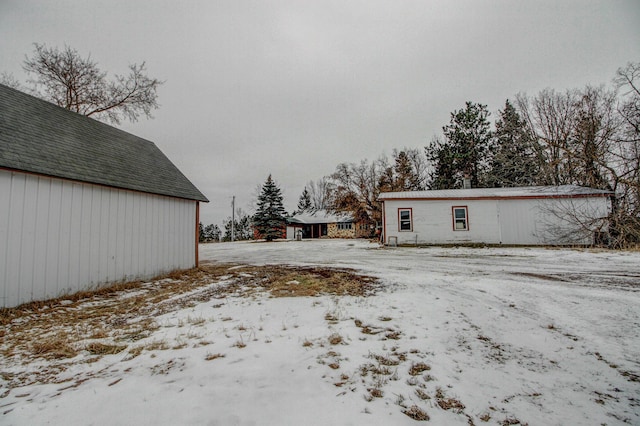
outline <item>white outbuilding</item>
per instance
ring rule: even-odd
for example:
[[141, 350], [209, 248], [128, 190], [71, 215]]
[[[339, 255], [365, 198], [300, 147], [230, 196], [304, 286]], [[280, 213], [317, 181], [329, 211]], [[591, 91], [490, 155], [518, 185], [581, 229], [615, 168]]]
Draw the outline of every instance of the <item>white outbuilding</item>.
[[388, 245], [473, 244], [538, 245], [589, 245], [606, 241], [611, 192], [572, 185], [505, 188], [482, 188], [381, 193], [379, 197], [383, 214], [382, 241]]
[[178, 269], [192, 268], [198, 264], [198, 241], [199, 203], [209, 201], [153, 143], [0, 84], [0, 307], [11, 307], [34, 300], [42, 300], [117, 282], [148, 278]]

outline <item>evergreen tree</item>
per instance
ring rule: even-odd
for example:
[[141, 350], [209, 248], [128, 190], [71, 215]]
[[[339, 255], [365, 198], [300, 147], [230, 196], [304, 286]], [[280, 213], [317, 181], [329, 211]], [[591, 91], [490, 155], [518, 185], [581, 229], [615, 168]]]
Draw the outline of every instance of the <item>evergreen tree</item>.
[[492, 136], [488, 119], [489, 113], [485, 105], [466, 102], [465, 108], [451, 113], [450, 124], [443, 127], [445, 141], [434, 140], [426, 150], [427, 159], [433, 163], [435, 169], [432, 175], [431, 189], [444, 189], [461, 187], [465, 175], [470, 177], [473, 186], [477, 187], [485, 184], [482, 180], [483, 173], [488, 165]]
[[256, 212], [253, 217], [253, 224], [259, 236], [269, 241], [283, 237], [285, 226], [285, 210], [283, 204], [283, 197], [280, 190], [273, 180], [271, 175], [269, 175], [258, 197], [257, 208]]
[[[227, 242], [232, 241], [232, 222], [231, 217], [228, 217], [227, 219], [223, 221], [224, 231], [223, 241]], [[236, 219], [233, 223], [234, 238], [234, 241], [238, 241], [241, 240], [238, 236], [238, 222]]]
[[426, 166], [424, 162], [424, 158], [417, 149], [405, 149], [400, 151], [394, 150], [393, 154], [395, 163], [394, 166], [395, 178], [394, 191], [410, 191], [423, 190], [424, 172]]
[[486, 181], [488, 187], [503, 187], [528, 186], [537, 184], [540, 172], [540, 147], [513, 105], [507, 100], [503, 111], [500, 112], [500, 118], [496, 121], [495, 142], [494, 151]]
[[198, 230], [199, 242], [201, 243], [206, 241], [206, 237], [203, 224], [201, 223], [203, 222], [199, 222], [198, 226]]
[[218, 225], [210, 224], [211, 225], [207, 225], [204, 229], [204, 238], [205, 242], [219, 241], [220, 239], [220, 233], [221, 233]]
[[428, 159], [434, 166], [431, 177], [430, 189], [447, 189], [459, 187], [458, 182], [460, 178], [460, 172], [457, 168], [455, 157], [452, 146], [444, 143], [439, 139], [434, 139], [429, 146], [425, 149]]
[[[252, 216], [244, 212], [241, 208], [237, 208], [235, 214], [235, 219], [233, 223], [234, 239], [236, 241], [240, 241], [253, 239]], [[231, 217], [227, 217], [226, 221], [223, 221], [224, 231], [223, 241], [231, 241], [232, 223]]]
[[310, 194], [306, 186], [305, 187], [299, 199], [297, 208], [297, 212], [299, 213], [310, 212], [313, 210], [313, 206]]
[[396, 149], [393, 150], [393, 164], [390, 164], [386, 156], [382, 156], [377, 162], [377, 167], [379, 168], [378, 187], [379, 192], [410, 191], [424, 190], [424, 183], [427, 176], [427, 164], [424, 156], [419, 149], [413, 149], [405, 148], [399, 151]]

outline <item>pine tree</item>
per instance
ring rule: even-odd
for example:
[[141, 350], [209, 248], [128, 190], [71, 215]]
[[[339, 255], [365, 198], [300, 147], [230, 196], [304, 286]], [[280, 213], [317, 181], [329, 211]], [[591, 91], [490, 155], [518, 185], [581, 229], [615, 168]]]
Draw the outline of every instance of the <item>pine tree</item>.
[[495, 142], [495, 148], [488, 175], [486, 179], [488, 187], [507, 187], [535, 185], [538, 181], [540, 172], [540, 164], [538, 156], [540, 149], [534, 137], [528, 130], [524, 121], [520, 116], [513, 105], [507, 99], [504, 110], [500, 112], [500, 118], [496, 121]]
[[283, 204], [283, 197], [280, 189], [273, 180], [271, 175], [269, 175], [258, 197], [257, 208], [256, 212], [253, 217], [253, 224], [259, 236], [269, 241], [283, 237], [285, 226], [285, 210]]
[[424, 161], [418, 150], [406, 148], [398, 152], [395, 149], [393, 154], [395, 163], [394, 168], [396, 179], [394, 191], [414, 191], [424, 189], [422, 185], [423, 185], [424, 176], [421, 175], [421, 171], [424, 167]]
[[204, 238], [205, 242], [219, 241], [220, 237], [220, 230], [218, 225], [210, 224], [211, 225], [207, 225], [204, 229]]
[[206, 241], [206, 237], [203, 224], [201, 223], [203, 222], [199, 222], [198, 226], [198, 230], [199, 242], [201, 243]]
[[470, 177], [472, 185], [477, 187], [486, 184], [482, 180], [483, 173], [487, 167], [492, 140], [492, 135], [488, 119], [489, 113], [485, 105], [466, 102], [465, 108], [451, 113], [450, 124], [443, 127], [445, 142], [435, 141], [426, 149], [427, 158], [434, 164], [435, 171], [432, 175], [431, 189], [448, 189], [462, 186], [463, 179], [465, 175]]
[[310, 212], [313, 210], [313, 206], [310, 194], [306, 186], [305, 187], [299, 199], [297, 208], [297, 212], [299, 213]]

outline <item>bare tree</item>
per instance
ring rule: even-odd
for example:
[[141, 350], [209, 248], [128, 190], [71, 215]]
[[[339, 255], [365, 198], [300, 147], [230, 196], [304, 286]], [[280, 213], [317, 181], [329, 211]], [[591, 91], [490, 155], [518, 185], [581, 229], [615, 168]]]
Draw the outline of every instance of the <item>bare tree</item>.
[[31, 86], [31, 90], [34, 95], [53, 102], [62, 107], [87, 116], [117, 124], [124, 118], [134, 122], [142, 115], [152, 119], [151, 111], [158, 108], [157, 97], [157, 87], [163, 83], [146, 75], [145, 63], [129, 65], [129, 75], [115, 75], [115, 80], [108, 80], [106, 72], [101, 71], [89, 55], [85, 59], [74, 49], [67, 46], [62, 51], [36, 43], [33, 56], [24, 60], [23, 68], [30, 76], [27, 81]]
[[369, 162], [368, 160], [363, 160], [359, 163], [342, 163], [337, 166], [336, 171], [330, 176], [335, 184], [335, 196], [333, 204], [333, 210], [338, 211], [347, 211], [352, 213], [357, 221], [366, 222], [373, 224], [381, 221], [381, 213], [380, 206], [377, 200], [380, 191], [378, 184], [381, 173], [380, 161]]
[[607, 236], [609, 229], [609, 211], [598, 203], [592, 203], [587, 200], [566, 198], [547, 202], [541, 201], [540, 206], [540, 215], [539, 219], [542, 225], [537, 235], [541, 242], [548, 244], [601, 245], [608, 244]]
[[327, 176], [314, 181], [309, 181], [306, 187], [311, 198], [312, 210], [316, 211], [321, 210], [329, 210], [333, 205], [335, 190], [335, 186]]
[[637, 140], [640, 134], [640, 63], [629, 63], [623, 68], [618, 69], [614, 82], [618, 88], [623, 90], [622, 96], [623, 100], [620, 105], [619, 112], [629, 126], [628, 133], [628, 138]]
[[640, 63], [630, 63], [618, 70], [614, 82], [621, 93], [617, 108], [617, 112], [622, 121], [622, 129], [619, 135], [615, 153], [617, 177], [616, 196], [612, 217], [611, 232], [615, 245], [619, 246], [640, 245]]
[[[588, 86], [581, 90], [572, 90], [561, 93], [546, 89], [533, 98], [517, 95], [518, 107], [531, 132], [536, 138], [541, 151], [541, 183], [557, 185], [564, 184], [574, 184], [613, 191], [615, 195], [609, 220], [609, 229], [612, 246], [621, 247], [640, 243], [640, 92], [638, 88], [640, 69], [639, 64], [629, 64], [624, 68], [619, 69], [615, 81], [618, 92], [601, 87]], [[556, 213], [572, 220], [577, 225], [587, 223], [589, 218], [578, 218], [570, 208]], [[591, 220], [600, 220], [594, 216]]]
[[540, 178], [539, 183], [544, 184], [558, 185], [573, 183], [575, 176], [571, 163], [569, 144], [575, 127], [576, 109], [578, 97], [578, 92], [568, 90], [562, 94], [551, 89], [545, 89], [532, 99], [522, 93], [516, 96], [516, 102], [520, 114], [527, 124], [530, 132], [537, 138], [540, 151], [539, 156], [541, 160]]
[[17, 80], [13, 74], [5, 72], [0, 73], [0, 84], [16, 89], [16, 90], [25, 91], [21, 84], [19, 80]]

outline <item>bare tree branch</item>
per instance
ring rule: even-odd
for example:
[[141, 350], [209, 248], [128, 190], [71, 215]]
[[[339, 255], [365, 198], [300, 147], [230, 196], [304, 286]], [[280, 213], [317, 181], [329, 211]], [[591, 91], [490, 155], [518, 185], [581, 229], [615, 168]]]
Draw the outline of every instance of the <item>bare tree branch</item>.
[[82, 58], [76, 50], [67, 46], [61, 51], [56, 48], [50, 48], [36, 43], [34, 55], [25, 59], [23, 68], [31, 77], [26, 81], [31, 84], [31, 90], [34, 95], [53, 102], [62, 107], [87, 116], [117, 124], [124, 118], [136, 122], [141, 115], [152, 118], [151, 112], [159, 106], [157, 102], [157, 89], [163, 82], [145, 75], [145, 62], [140, 65], [134, 64], [129, 66], [130, 72], [127, 76], [116, 75], [114, 81], [107, 81], [107, 72], [102, 72], [90, 56]]

